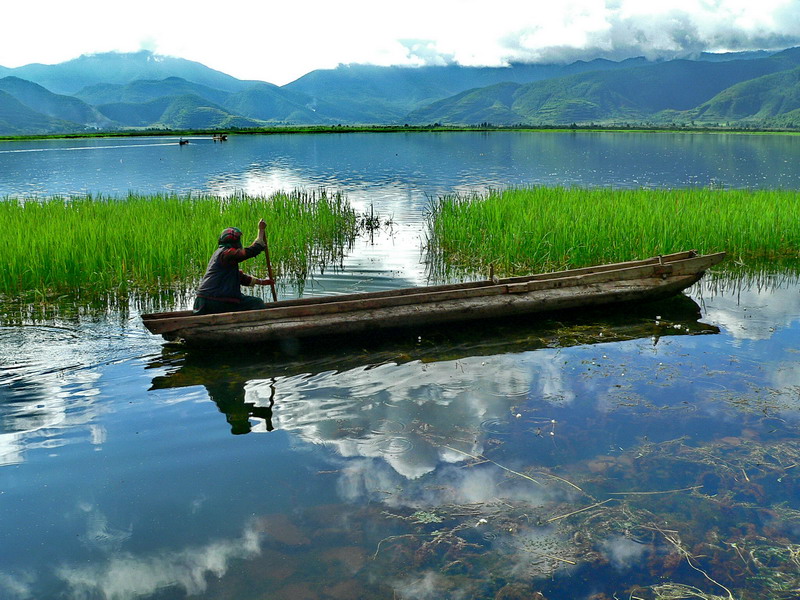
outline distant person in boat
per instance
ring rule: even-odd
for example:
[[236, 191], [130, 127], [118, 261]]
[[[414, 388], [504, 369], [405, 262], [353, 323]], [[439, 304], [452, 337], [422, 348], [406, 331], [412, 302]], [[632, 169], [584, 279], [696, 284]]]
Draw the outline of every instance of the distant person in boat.
[[274, 279], [260, 279], [246, 274], [240, 270], [239, 263], [258, 255], [266, 249], [265, 222], [262, 218], [258, 225], [259, 235], [249, 247], [243, 247], [241, 241], [242, 232], [238, 228], [230, 227], [224, 230], [218, 240], [218, 247], [211, 257], [204, 276], [197, 291], [193, 312], [197, 315], [246, 310], [254, 310], [266, 308], [266, 304], [261, 298], [242, 294], [240, 286], [273, 285]]

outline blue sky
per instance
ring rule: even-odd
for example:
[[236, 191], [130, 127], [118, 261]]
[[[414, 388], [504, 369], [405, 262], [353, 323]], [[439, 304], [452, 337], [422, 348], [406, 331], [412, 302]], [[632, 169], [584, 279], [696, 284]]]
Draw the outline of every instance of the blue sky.
[[258, 79], [281, 85], [317, 68], [332, 68], [341, 63], [416, 65], [424, 64], [503, 65], [512, 62], [562, 62], [603, 57], [617, 60], [633, 56], [670, 57], [694, 52], [784, 48], [800, 44], [800, 0], [500, 0], [335, 0], [295, 2], [286, 0], [258, 3], [242, 0], [209, 3], [205, 0], [142, 0], [110, 3], [106, 0], [4, 2], [2, 13], [4, 25], [0, 43], [0, 65], [10, 68], [36, 62], [50, 64], [65, 61], [85, 53], [147, 49], [158, 53], [194, 60], [243, 79]]

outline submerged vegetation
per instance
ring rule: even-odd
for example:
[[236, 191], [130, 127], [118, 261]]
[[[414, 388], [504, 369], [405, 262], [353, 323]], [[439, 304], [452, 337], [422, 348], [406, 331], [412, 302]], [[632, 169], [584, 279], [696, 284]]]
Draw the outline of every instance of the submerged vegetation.
[[[243, 243], [248, 244], [256, 237], [258, 219], [265, 218], [271, 260], [275, 274], [302, 282], [311, 266], [340, 261], [346, 247], [351, 244], [357, 227], [357, 217], [343, 194], [315, 193], [277, 193], [269, 197], [240, 195], [228, 198], [210, 196], [146, 195], [131, 194], [123, 198], [89, 196], [40, 200], [9, 199], [0, 203], [0, 218], [10, 239], [1, 247], [0, 258], [4, 267], [0, 275], [0, 294], [11, 296], [48, 295], [66, 293], [85, 299], [101, 296], [124, 297], [130, 292], [146, 293], [164, 290], [185, 290], [201, 276], [216, 245], [216, 237], [225, 227], [236, 226], [243, 230]], [[245, 269], [254, 274], [266, 274], [266, 261], [260, 257], [246, 264]]]
[[[685, 438], [653, 443], [647, 441], [617, 454], [601, 455], [573, 464], [570, 481], [555, 475], [548, 469], [534, 466], [513, 470], [482, 455], [470, 457], [470, 469], [498, 468], [506, 472], [501, 489], [525, 484], [551, 497], [568, 499], [540, 505], [500, 495], [493, 501], [437, 506], [435, 510], [406, 509], [384, 515], [405, 523], [405, 528], [376, 544], [375, 560], [384, 568], [407, 563], [439, 573], [438, 586], [489, 587], [495, 598], [547, 599], [579, 596], [577, 590], [593, 590], [592, 599], [635, 598], [642, 600], [747, 600], [759, 598], [794, 598], [799, 585], [800, 545], [796, 544], [797, 511], [788, 505], [795, 492], [788, 470], [797, 465], [798, 443], [790, 439], [763, 441], [732, 437], [695, 446]], [[665, 479], [682, 487], [664, 488]], [[502, 595], [514, 589], [516, 595]]]
[[629, 260], [690, 249], [706, 252], [726, 251], [734, 262], [753, 262], [794, 263], [800, 247], [800, 192], [776, 190], [725, 190], [708, 188], [640, 190], [535, 187], [491, 192], [483, 195], [441, 197], [431, 208], [430, 223], [431, 237], [429, 246], [433, 268], [462, 270], [471, 272], [484, 271], [491, 265], [499, 272], [510, 275]]
[[[365, 376], [363, 355], [348, 365], [340, 356], [325, 364], [307, 355], [284, 362], [252, 356], [232, 366], [201, 356], [153, 382], [156, 389], [205, 385], [229, 425], [265, 403], [267, 394], [244, 397], [244, 386], [268, 381], [285, 415], [275, 423], [300, 438], [313, 429], [314, 441], [370, 450], [316, 474], [316, 479], [336, 477], [349, 502], [299, 505], [290, 517], [267, 515], [258, 524], [270, 532], [261, 561], [297, 565], [264, 583], [263, 597], [281, 597], [281, 590], [303, 588], [309, 598], [329, 598], [324, 590], [348, 586], [348, 597], [525, 600], [587, 599], [592, 600], [748, 600], [796, 598], [800, 583], [800, 513], [797, 509], [800, 444], [795, 434], [797, 401], [791, 390], [758, 385], [733, 393], [739, 380], [755, 381], [733, 361], [710, 373], [707, 362], [685, 354], [694, 342], [668, 350], [676, 336], [714, 333], [698, 321], [699, 307], [683, 296], [640, 311], [640, 323], [628, 313], [579, 316], [576, 322], [528, 323], [493, 331], [491, 338], [521, 341], [516, 350], [540, 379], [547, 364], [570, 382], [561, 390], [544, 387], [499, 371], [492, 357], [509, 352], [496, 346], [484, 356], [485, 332], [460, 330], [424, 359], [418, 354], [399, 361], [370, 349], [368, 362], [380, 366], [381, 373]], [[438, 370], [448, 381], [449, 401], [425, 399], [443, 380], [409, 377]], [[391, 473], [399, 465], [429, 464], [429, 456], [440, 457], [436, 468], [417, 477]], [[243, 569], [218, 584], [229, 588], [256, 571]], [[478, 413], [456, 409], [457, 400], [476, 398]], [[393, 403], [371, 402], [379, 385]], [[411, 381], [423, 389], [401, 401], [407, 383]], [[551, 348], [541, 362], [533, 360], [535, 346]], [[507, 387], [484, 386], [485, 377], [498, 377]], [[315, 400], [313, 415], [294, 399]], [[349, 374], [356, 378], [337, 389], [337, 380]], [[340, 564], [347, 557], [346, 568], [331, 569], [332, 557]], [[662, 340], [645, 341], [658, 330], [663, 330]], [[303, 415], [303, 425], [294, 425], [292, 415]], [[319, 386], [320, 397], [306, 390]], [[639, 339], [633, 344], [606, 343]], [[319, 435], [321, 422], [330, 429]]]

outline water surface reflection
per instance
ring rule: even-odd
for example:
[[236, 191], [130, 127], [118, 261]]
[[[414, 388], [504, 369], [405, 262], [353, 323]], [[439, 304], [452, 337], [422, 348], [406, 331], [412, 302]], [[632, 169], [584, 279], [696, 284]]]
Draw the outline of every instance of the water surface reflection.
[[43, 196], [97, 193], [125, 196], [131, 189], [139, 193], [184, 192], [229, 195], [243, 191], [253, 194], [321, 186], [344, 191], [361, 207], [373, 202], [385, 213], [396, 213], [399, 221], [418, 215], [428, 196], [520, 185], [566, 185], [626, 187], [630, 188], [708, 186], [797, 189], [800, 185], [800, 168], [794, 158], [800, 140], [790, 135], [654, 133], [529, 132], [377, 133], [262, 135], [232, 135], [224, 145], [207, 138], [195, 139], [188, 146], [179, 146], [174, 138], [139, 138], [80, 140], [43, 140], [0, 143], [0, 196]]
[[[749, 368], [744, 373], [725, 351], [711, 355], [705, 334], [721, 331], [699, 319], [699, 305], [685, 297], [649, 308], [647, 314], [564, 319], [526, 328], [515, 322], [498, 336], [507, 352], [464, 334], [437, 341], [438, 354], [401, 340], [400, 347], [370, 349], [370, 353], [342, 353], [333, 362], [253, 358], [242, 364], [209, 369], [209, 360], [187, 356], [171, 369], [169, 353], [152, 365], [169, 371], [153, 380], [154, 389], [205, 385], [221, 411], [228, 414], [217, 381], [239, 382], [235, 396], [251, 408], [268, 407], [274, 428], [329, 452], [324, 473], [333, 479], [341, 503], [331, 513], [344, 522], [363, 521], [373, 529], [347, 532], [347, 543], [354, 543], [355, 590], [380, 596], [455, 598], [464, 588], [477, 597], [518, 590], [540, 590], [549, 598], [601, 590], [639, 589], [643, 597], [704, 588], [710, 593], [744, 583], [734, 572], [730, 546], [719, 546], [697, 534], [695, 519], [711, 520], [728, 543], [758, 547], [776, 557], [774, 590], [789, 582], [790, 551], [763, 536], [777, 527], [785, 534], [793, 521], [790, 513], [764, 519], [758, 508], [791, 502], [795, 484], [774, 486], [775, 477], [785, 483], [798, 448], [791, 440], [793, 424], [774, 406], [747, 406], [762, 394], [747, 387], [758, 378]], [[297, 526], [303, 555], [318, 561], [318, 509], [309, 508], [301, 517], [317, 525]], [[714, 556], [717, 566], [694, 561], [686, 540]], [[721, 301], [714, 309], [727, 323], [742, 306]], [[738, 519], [751, 523], [754, 535], [737, 533]], [[656, 583], [666, 573], [676, 581], [670, 591]], [[412, 565], [414, 575], [398, 573], [396, 564]], [[785, 319], [791, 312], [794, 292], [786, 294]], [[714, 579], [712, 583], [691, 566], [703, 565]], [[722, 496], [732, 519], [717, 514]], [[388, 579], [388, 587], [373, 585], [377, 572]], [[712, 294], [703, 300], [710, 305], [721, 299]], [[375, 362], [358, 365], [374, 353]], [[376, 550], [369, 561], [370, 541]], [[724, 348], [730, 337], [718, 338]]]
[[[800, 455], [795, 437], [797, 376], [791, 350], [798, 334], [797, 287], [742, 287], [733, 295], [709, 283], [671, 301], [624, 311], [560, 314], [543, 321], [496, 321], [468, 330], [409, 331], [383, 341], [358, 340], [283, 350], [197, 354], [158, 344], [141, 347], [138, 358], [111, 350], [120, 360], [101, 362], [66, 354], [50, 363], [18, 360], [12, 371], [22, 387], [37, 381], [39, 393], [15, 392], [1, 405], [5, 439], [14, 450], [4, 469], [17, 468], [24, 477], [3, 477], [1, 536], [5, 541], [0, 587], [10, 598], [55, 597], [350, 598], [461, 598], [541, 592], [547, 598], [629, 593], [644, 598], [666, 597], [664, 580], [684, 594], [690, 585], [708, 594], [724, 594], [723, 587], [755, 594], [791, 588], [798, 490], [793, 474]], [[752, 579], [741, 573], [735, 548], [752, 550]], [[768, 297], [775, 303], [766, 323], [747, 315]], [[58, 405], [47, 403], [51, 389], [61, 396]], [[71, 440], [68, 446], [40, 442], [48, 439]]]
[[[386, 340], [321, 341], [284, 348], [194, 354], [166, 346], [143, 330], [136, 311], [75, 311], [76, 317], [19, 318], [0, 332], [0, 598], [35, 598], [409, 598], [575, 598], [794, 597], [800, 542], [798, 413], [800, 297], [797, 280], [769, 274], [755, 282], [708, 279], [671, 303], [623, 312], [557, 315], [544, 322], [491, 322], [462, 331], [410, 331]], [[654, 186], [800, 187], [795, 137], [618, 135], [500, 135], [452, 136], [276, 136], [147, 148], [100, 148], [95, 151], [10, 152], [0, 155], [0, 191], [7, 194], [198, 192], [273, 192], [272, 188], [334, 186], [361, 207], [394, 219], [394, 231], [356, 246], [335, 273], [321, 273], [306, 287], [307, 294], [329, 294], [425, 283], [421, 230], [428, 195], [527, 184]]]
[[[482, 454], [491, 435], [527, 432], [535, 439], [553, 441], [556, 428], [552, 408], [540, 415], [522, 415], [523, 406], [534, 399], [546, 402], [560, 413], [587, 392], [575, 384], [574, 367], [559, 359], [564, 348], [642, 339], [655, 346], [666, 336], [719, 332], [716, 327], [699, 321], [700, 307], [687, 296], [681, 296], [629, 313], [565, 314], [532, 324], [523, 320], [486, 322], [470, 332], [425, 331], [426, 340], [413, 331], [379, 343], [363, 340], [368, 349], [351, 346], [349, 355], [340, 350], [332, 357], [297, 362], [265, 353], [233, 364], [189, 354], [178, 369], [153, 379], [153, 389], [202, 385], [232, 427], [232, 432], [285, 430], [311, 444], [323, 444], [341, 456], [380, 459], [406, 479], [418, 479], [441, 465], [464, 461], [469, 455]], [[467, 446], [457, 451], [438, 441], [459, 439]]]

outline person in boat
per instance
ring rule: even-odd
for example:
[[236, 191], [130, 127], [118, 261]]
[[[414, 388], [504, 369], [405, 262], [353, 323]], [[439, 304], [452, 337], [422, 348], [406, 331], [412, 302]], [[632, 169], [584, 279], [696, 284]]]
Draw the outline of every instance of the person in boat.
[[246, 310], [254, 310], [266, 308], [266, 303], [259, 297], [242, 294], [240, 286], [269, 285], [275, 284], [273, 279], [261, 279], [244, 273], [239, 267], [240, 263], [261, 253], [266, 247], [265, 222], [262, 218], [258, 225], [258, 236], [250, 246], [243, 247], [241, 241], [242, 231], [234, 227], [226, 228], [219, 237], [217, 249], [212, 255], [198, 289], [194, 303], [193, 312], [197, 315]]

